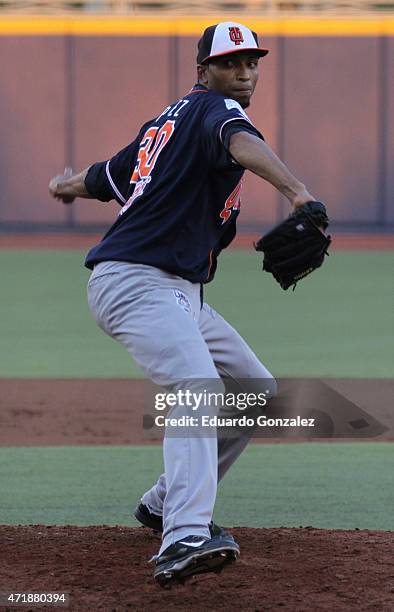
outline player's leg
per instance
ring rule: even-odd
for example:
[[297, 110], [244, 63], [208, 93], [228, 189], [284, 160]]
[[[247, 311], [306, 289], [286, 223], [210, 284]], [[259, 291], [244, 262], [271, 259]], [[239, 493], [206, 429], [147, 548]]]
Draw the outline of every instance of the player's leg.
[[[199, 324], [200, 330], [207, 345], [219, 374], [224, 378], [239, 382], [241, 386], [238, 390], [248, 393], [264, 393], [267, 398], [276, 396], [277, 384], [270, 371], [261, 362], [246, 342], [240, 335], [223, 317], [207, 304], [204, 303], [200, 313]], [[243, 428], [240, 434], [230, 438], [219, 438], [218, 445], [218, 479], [220, 480], [242, 452], [250, 440], [254, 430], [250, 428]], [[228, 407], [222, 409], [223, 414], [230, 416]], [[236, 408], [234, 412], [240, 414]], [[242, 413], [247, 414], [247, 410]]]
[[[263, 392], [269, 397], [273, 397], [276, 393], [276, 382], [269, 370], [263, 365], [242, 337], [224, 318], [208, 305], [205, 302], [199, 316], [199, 327], [219, 374], [224, 378], [229, 378], [242, 381], [243, 391], [253, 393]], [[246, 447], [253, 433], [253, 429], [246, 427], [240, 435], [229, 438], [219, 437], [218, 446], [218, 479], [220, 480]], [[166, 492], [166, 476], [162, 474], [155, 485], [142, 496], [141, 501], [153, 515], [161, 516]]]
[[[120, 341], [152, 380], [158, 385], [167, 385], [176, 380], [188, 381], [195, 379], [193, 384], [198, 385], [200, 380], [221, 382], [207, 346], [202, 337], [198, 325], [200, 306], [199, 286], [170, 275], [160, 270], [146, 266], [116, 262], [107, 262], [96, 267], [88, 286], [88, 294], [91, 311], [98, 324], [111, 336]], [[187, 434], [183, 437], [170, 437], [166, 433], [163, 448], [165, 471], [166, 492], [163, 509], [164, 525], [163, 540], [160, 553], [173, 543], [189, 535], [211, 537], [207, 526], [211, 519], [217, 489], [217, 436], [203, 437]]]

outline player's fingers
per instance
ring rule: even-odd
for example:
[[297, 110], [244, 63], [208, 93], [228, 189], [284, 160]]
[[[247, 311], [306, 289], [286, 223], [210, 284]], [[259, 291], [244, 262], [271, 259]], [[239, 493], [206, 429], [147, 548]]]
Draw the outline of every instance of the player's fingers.
[[57, 177], [53, 177], [55, 178], [51, 179], [48, 186], [50, 194], [54, 197], [58, 197], [56, 195], [57, 181]]
[[65, 178], [64, 175], [56, 175], [50, 180], [49, 185], [51, 187], [56, 187], [56, 186], [59, 182], [60, 181]]
[[73, 173], [71, 167], [65, 167], [63, 175], [57, 175], [50, 180], [49, 185], [49, 191], [52, 196], [59, 201], [63, 202], [65, 204], [71, 204], [75, 200], [74, 196], [59, 194], [58, 191], [59, 184], [67, 178], [71, 177]]

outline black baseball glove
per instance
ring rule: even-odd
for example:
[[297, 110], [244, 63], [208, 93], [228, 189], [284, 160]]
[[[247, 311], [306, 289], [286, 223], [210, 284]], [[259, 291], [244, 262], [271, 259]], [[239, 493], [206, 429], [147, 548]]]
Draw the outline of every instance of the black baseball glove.
[[292, 285], [294, 290], [297, 282], [322, 265], [332, 238], [324, 233], [329, 224], [329, 221], [324, 204], [320, 202], [311, 201], [297, 208], [289, 217], [263, 236], [254, 245], [256, 250], [264, 253], [263, 264], [263, 270], [271, 273], [285, 291]]

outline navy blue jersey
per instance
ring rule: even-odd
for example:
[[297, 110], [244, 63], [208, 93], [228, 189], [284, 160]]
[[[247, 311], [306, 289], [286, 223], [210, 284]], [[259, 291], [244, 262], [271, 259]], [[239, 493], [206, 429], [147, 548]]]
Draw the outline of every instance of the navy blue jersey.
[[106, 162], [99, 162], [91, 167], [85, 180], [87, 190], [94, 197], [103, 201], [114, 199], [122, 206], [118, 218], [98, 245], [88, 252], [85, 265], [92, 269], [96, 263], [108, 260], [124, 261], [152, 265], [192, 281], [204, 283], [213, 279], [220, 251], [231, 243], [236, 233], [236, 221], [240, 207], [240, 194], [244, 169], [230, 157], [227, 146], [230, 133], [244, 129], [262, 138], [238, 103], [197, 84], [187, 95], [165, 109], [159, 116], [145, 124], [134, 141]]

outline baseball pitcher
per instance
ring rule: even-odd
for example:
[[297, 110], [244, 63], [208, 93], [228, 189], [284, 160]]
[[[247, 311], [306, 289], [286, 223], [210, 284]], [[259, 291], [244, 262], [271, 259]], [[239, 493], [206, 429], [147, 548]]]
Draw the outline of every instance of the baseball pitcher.
[[[88, 301], [93, 317], [104, 331], [121, 343], [154, 383], [162, 386], [181, 385], [184, 380], [198, 388], [199, 381], [209, 381], [213, 389], [221, 390], [222, 378], [264, 380], [270, 395], [275, 395], [276, 385], [274, 378], [234, 328], [203, 300], [203, 286], [214, 279], [219, 254], [234, 240], [244, 172], [248, 169], [270, 183], [287, 198], [293, 211], [315, 199], [274, 153], [246, 113], [258, 80], [259, 60], [269, 53], [260, 46], [256, 34], [240, 23], [223, 22], [206, 28], [198, 44], [197, 82], [192, 89], [143, 125], [133, 141], [108, 160], [96, 163], [78, 174], [56, 176], [49, 183], [50, 194], [66, 204], [77, 197], [92, 198], [105, 202], [115, 199], [120, 207], [119, 215], [100, 242], [87, 253], [86, 265], [92, 272], [88, 285]], [[217, 440], [216, 436], [196, 436], [185, 433], [184, 437], [164, 436], [164, 472], [143, 496], [134, 514], [142, 524], [162, 533], [161, 547], [155, 559], [154, 579], [166, 587], [195, 574], [220, 570], [239, 556], [240, 550], [232, 536], [212, 522], [217, 484], [248, 443], [249, 435]]]

